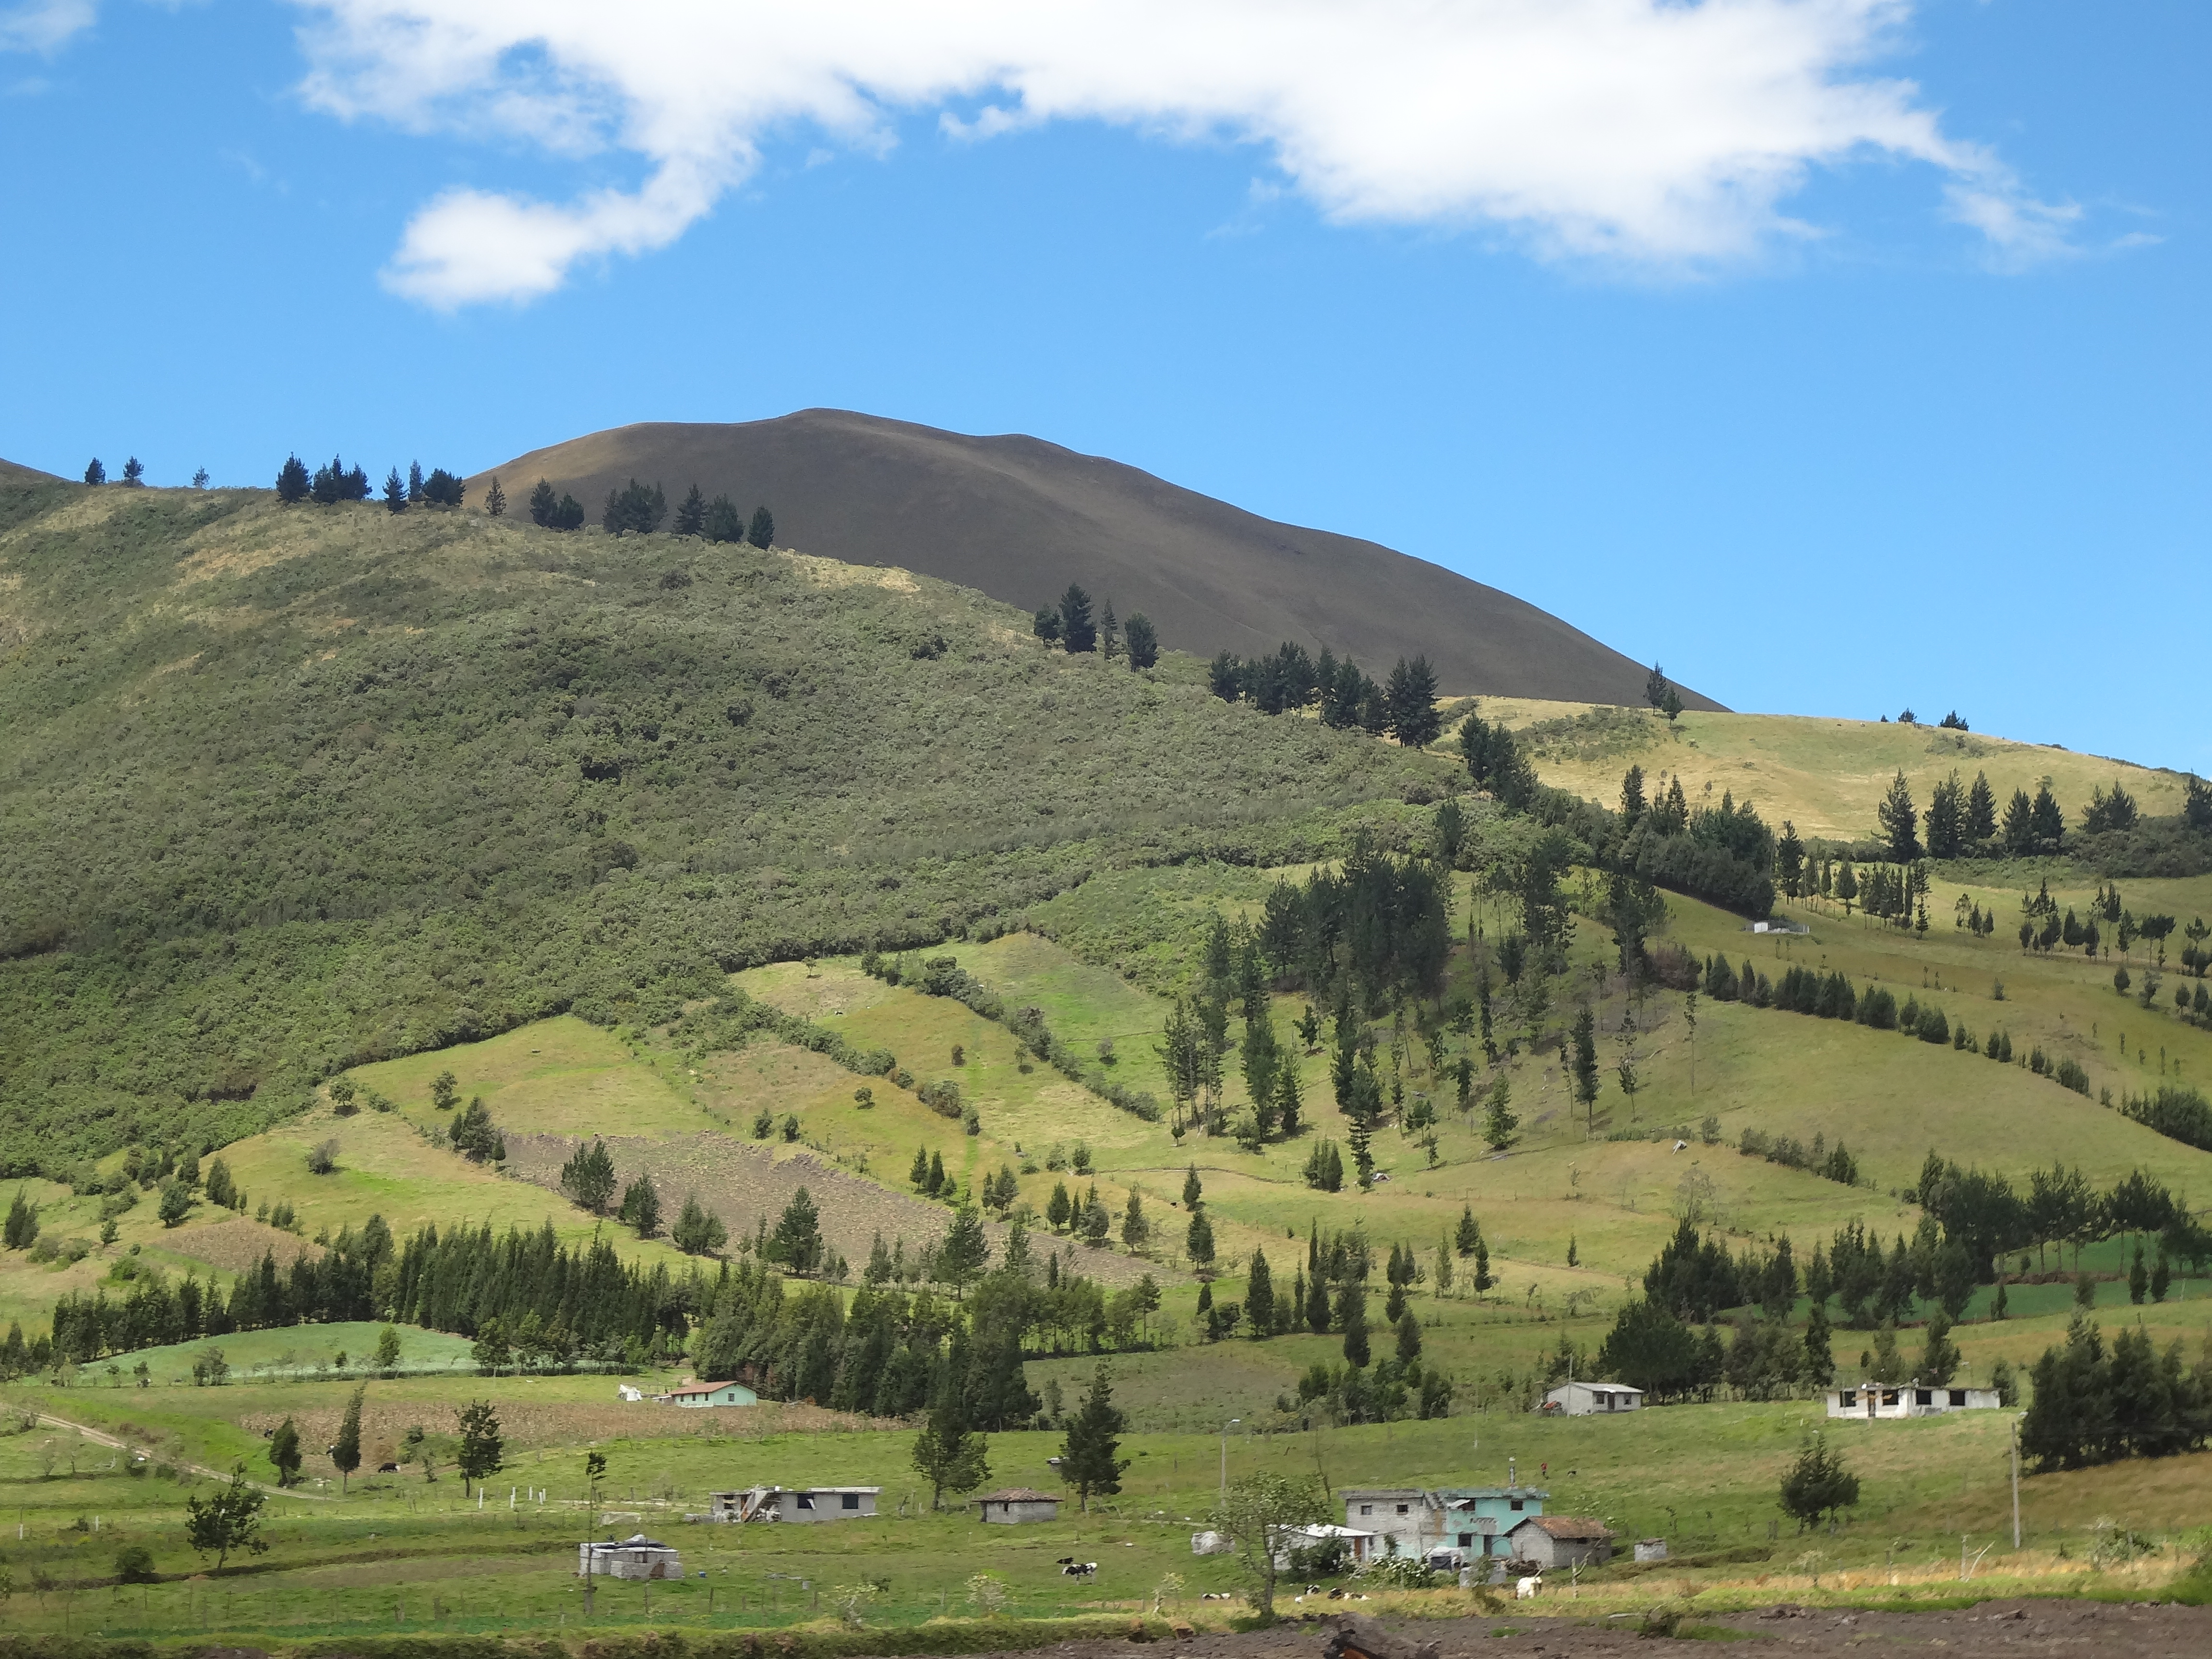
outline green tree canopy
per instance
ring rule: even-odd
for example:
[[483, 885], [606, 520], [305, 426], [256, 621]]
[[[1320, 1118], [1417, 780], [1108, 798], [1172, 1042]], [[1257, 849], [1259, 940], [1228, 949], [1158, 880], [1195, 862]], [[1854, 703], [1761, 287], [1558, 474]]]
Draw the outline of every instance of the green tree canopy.
[[222, 1572], [230, 1553], [263, 1553], [269, 1546], [260, 1534], [259, 1515], [267, 1494], [247, 1483], [242, 1463], [235, 1467], [229, 1484], [204, 1498], [195, 1496], [186, 1498], [185, 1534], [189, 1546], [203, 1556], [211, 1553], [216, 1556], [216, 1571]]
[[1091, 1495], [1111, 1496], [1121, 1492], [1121, 1477], [1131, 1461], [1119, 1456], [1120, 1436], [1127, 1431], [1127, 1417], [1111, 1404], [1111, 1383], [1109, 1368], [1102, 1362], [1078, 1410], [1069, 1420], [1062, 1446], [1061, 1479], [1076, 1490], [1080, 1508], [1086, 1513]]

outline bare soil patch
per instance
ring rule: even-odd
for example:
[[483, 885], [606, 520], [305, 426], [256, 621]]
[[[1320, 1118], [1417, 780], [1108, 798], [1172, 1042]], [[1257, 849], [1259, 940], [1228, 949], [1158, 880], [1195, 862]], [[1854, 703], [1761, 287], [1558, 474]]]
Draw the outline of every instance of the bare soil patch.
[[237, 1273], [258, 1265], [265, 1254], [272, 1253], [280, 1267], [288, 1267], [299, 1256], [319, 1261], [325, 1253], [324, 1248], [289, 1231], [243, 1216], [205, 1226], [184, 1228], [161, 1241], [166, 1248], [226, 1272]]
[[[805, 1186], [820, 1212], [822, 1234], [857, 1273], [867, 1261], [873, 1238], [879, 1234], [888, 1248], [903, 1238], [910, 1259], [925, 1243], [942, 1237], [951, 1214], [945, 1206], [889, 1188], [834, 1164], [812, 1149], [738, 1140], [712, 1132], [670, 1141], [628, 1137], [604, 1137], [622, 1185], [647, 1174], [660, 1197], [665, 1224], [672, 1224], [689, 1194], [721, 1219], [732, 1242], [754, 1236], [762, 1224], [771, 1230], [799, 1188]], [[507, 1172], [557, 1192], [560, 1170], [578, 1144], [564, 1137], [507, 1134]], [[1076, 1270], [1110, 1285], [1131, 1285], [1152, 1265], [1107, 1249], [1078, 1249], [1041, 1231], [1032, 1234], [1032, 1249], [1041, 1256], [1050, 1248], [1073, 1249]], [[990, 1222], [995, 1257], [1004, 1249], [1009, 1228]]]
[[[1682, 1632], [1725, 1630], [1771, 1650], [1797, 1655], [1942, 1648], [1947, 1659], [2014, 1659], [2035, 1654], [2124, 1653], [2131, 1659], [2193, 1659], [2212, 1650], [2212, 1608], [2052, 1599], [1995, 1601], [1955, 1611], [1899, 1613], [1790, 1606], [1686, 1620]], [[1494, 1614], [1451, 1620], [1385, 1620], [1387, 1626], [1412, 1643], [1436, 1643], [1443, 1659], [1542, 1654], [1545, 1659], [1585, 1659], [1683, 1650], [1686, 1642], [1640, 1638], [1637, 1616], [1592, 1621], [1508, 1609]], [[1319, 1659], [1332, 1626], [1318, 1614], [1310, 1620], [1255, 1632], [1203, 1635], [1174, 1645], [1178, 1659]], [[1059, 1644], [1060, 1659], [1113, 1659], [1129, 1651], [1126, 1640]]]

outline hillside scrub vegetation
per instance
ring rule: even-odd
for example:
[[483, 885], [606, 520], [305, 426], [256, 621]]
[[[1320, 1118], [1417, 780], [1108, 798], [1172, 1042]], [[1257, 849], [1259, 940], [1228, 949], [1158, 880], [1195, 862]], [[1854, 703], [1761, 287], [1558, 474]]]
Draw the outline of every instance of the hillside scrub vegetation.
[[733, 967], [812, 953], [929, 945], [1076, 884], [1097, 868], [1208, 856], [1279, 864], [1335, 851], [1340, 813], [1360, 802], [1438, 793], [1439, 763], [1309, 722], [1264, 720], [1208, 697], [1188, 658], [1136, 674], [1029, 646], [1020, 615], [960, 589], [758, 549], [646, 534], [548, 534], [514, 519], [314, 501], [288, 507], [260, 492], [14, 487], [0, 493], [0, 549], [25, 641], [0, 666], [0, 713], [15, 755], [0, 808], [15, 863], [0, 909], [0, 1168], [58, 1171], [130, 1141], [221, 1144], [296, 1109], [312, 1082], [362, 1060], [447, 1044], [567, 1009], [602, 1022], [663, 1020]]

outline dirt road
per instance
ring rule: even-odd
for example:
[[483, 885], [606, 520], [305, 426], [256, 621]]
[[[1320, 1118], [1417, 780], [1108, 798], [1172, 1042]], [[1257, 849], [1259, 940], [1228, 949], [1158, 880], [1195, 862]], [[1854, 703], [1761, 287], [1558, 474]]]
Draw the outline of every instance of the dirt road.
[[[1726, 1627], [1765, 1649], [1798, 1656], [1942, 1649], [1944, 1659], [2024, 1659], [2038, 1655], [2124, 1656], [2125, 1659], [2203, 1659], [2212, 1653], [2212, 1608], [2051, 1600], [2000, 1601], [1954, 1612], [1893, 1613], [1788, 1607], [1694, 1620], [1687, 1628]], [[1599, 1623], [1510, 1613], [1458, 1621], [1390, 1621], [1389, 1628], [1415, 1643], [1437, 1643], [1442, 1659], [1601, 1659], [1601, 1655], [1653, 1659], [1677, 1644], [1638, 1637], [1636, 1617]], [[1321, 1659], [1329, 1626], [1315, 1621], [1244, 1634], [1206, 1635], [1173, 1645], [1175, 1659]], [[1127, 1642], [1069, 1644], [1051, 1650], [1056, 1659], [1128, 1659]]]

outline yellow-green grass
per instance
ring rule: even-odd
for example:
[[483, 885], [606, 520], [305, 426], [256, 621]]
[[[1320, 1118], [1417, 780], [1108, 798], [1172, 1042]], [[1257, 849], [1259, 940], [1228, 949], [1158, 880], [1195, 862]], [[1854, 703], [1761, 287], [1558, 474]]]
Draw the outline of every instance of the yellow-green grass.
[[[1577, 757], [1564, 742], [1537, 763], [1543, 781], [1610, 806], [1617, 805], [1622, 774], [1632, 763], [1644, 767], [1647, 792], [1658, 775], [1679, 775], [1693, 805], [1726, 792], [1754, 802], [1771, 825], [1790, 820], [1802, 836], [1857, 842], [1877, 836], [1875, 807], [1901, 769], [1923, 807], [1935, 785], [1956, 770], [1969, 784], [1978, 770], [1985, 773], [2001, 805], [2016, 787], [2032, 793], [2047, 778], [2070, 823], [2077, 822], [2094, 790], [2121, 783], [2146, 814], [2172, 814], [2180, 808], [2185, 775], [2037, 744], [1916, 725], [1791, 715], [1686, 712], [1672, 726], [1658, 714], [1628, 711], [1637, 720], [1607, 742], [1584, 745], [1608, 752]], [[1462, 714], [1472, 711], [1516, 728], [1588, 714], [1597, 706], [1485, 697], [1449, 708], [1448, 749]]]
[[[448, 1469], [432, 1485], [410, 1472], [272, 1499], [270, 1553], [245, 1573], [129, 1590], [64, 1586], [109, 1574], [117, 1548], [146, 1547], [165, 1576], [201, 1569], [181, 1538], [183, 1485], [153, 1475], [130, 1476], [114, 1453], [48, 1426], [0, 1440], [0, 1479], [19, 1505], [23, 1539], [9, 1547], [16, 1583], [10, 1625], [27, 1632], [289, 1632], [580, 1627], [586, 1622], [573, 1572], [576, 1535], [645, 1530], [679, 1546], [690, 1578], [653, 1587], [650, 1618], [664, 1626], [787, 1626], [817, 1614], [814, 1590], [876, 1576], [890, 1581], [872, 1616], [897, 1624], [960, 1610], [967, 1579], [984, 1569], [1006, 1580], [1018, 1614], [1147, 1600], [1169, 1571], [1182, 1577], [1188, 1613], [1200, 1592], [1240, 1587], [1232, 1561], [1189, 1553], [1188, 1535], [1207, 1520], [1224, 1455], [1218, 1423], [1196, 1432], [1130, 1435], [1123, 1491], [1085, 1516], [1068, 1504], [1058, 1522], [984, 1535], [969, 1510], [930, 1516], [908, 1460], [910, 1432], [748, 1436], [734, 1419], [725, 1439], [601, 1439], [609, 1465], [595, 1511], [585, 1505], [580, 1445], [517, 1450], [478, 1509]], [[1595, 1516], [1625, 1536], [1664, 1535], [1677, 1553], [1772, 1541], [1771, 1560], [1725, 1568], [1670, 1567], [1663, 1590], [1718, 1607], [1753, 1594], [1796, 1595], [1797, 1557], [1816, 1541], [1831, 1574], [1859, 1575], [1856, 1589], [1932, 1597], [1955, 1594], [1959, 1538], [1990, 1548], [1976, 1577], [1984, 1594], [2018, 1580], [2051, 1589], [2061, 1545], [2078, 1561], [2098, 1516], [2166, 1537], [2205, 1519], [2212, 1455], [2026, 1479], [2021, 1490], [2026, 1551], [2011, 1552], [2008, 1416], [1992, 1412], [1909, 1423], [1836, 1425], [1830, 1436], [1863, 1482], [1862, 1502], [1841, 1534], [1803, 1540], [1776, 1508], [1778, 1481], [1808, 1431], [1826, 1426], [1815, 1407], [1786, 1403], [1666, 1407], [1620, 1419], [1545, 1419], [1505, 1412], [1436, 1422], [1257, 1436], [1242, 1424], [1224, 1441], [1229, 1478], [1267, 1469], [1350, 1486], [1499, 1483], [1509, 1468], [1550, 1492], [1549, 1511]], [[758, 1483], [883, 1485], [885, 1516], [825, 1527], [734, 1528], [682, 1525], [709, 1490]], [[994, 1436], [991, 1480], [1054, 1487], [1055, 1434]], [[189, 1403], [262, 1395], [261, 1409], [301, 1410], [338, 1384], [300, 1384], [192, 1393]], [[648, 1618], [643, 1586], [601, 1585], [592, 1623], [634, 1627]], [[1594, 1607], [1652, 1598], [1654, 1580], [1604, 1574], [1580, 1591]], [[543, 1383], [509, 1380], [483, 1385], [504, 1413], [521, 1418]], [[1100, 1563], [1096, 1584], [1071, 1586], [1055, 1565], [1070, 1553]], [[167, 1428], [159, 1390], [134, 1404], [147, 1434]], [[48, 1409], [74, 1396], [38, 1389], [33, 1402]], [[322, 1480], [331, 1472], [315, 1456], [306, 1473]]]
[[391, 1097], [410, 1123], [440, 1128], [452, 1117], [432, 1104], [433, 1079], [450, 1071], [461, 1101], [481, 1096], [495, 1124], [580, 1139], [598, 1133], [670, 1139], [714, 1126], [696, 1099], [688, 1075], [667, 1056], [626, 1043], [614, 1033], [569, 1015], [538, 1022], [488, 1040], [360, 1067], [351, 1074], [358, 1084]]

